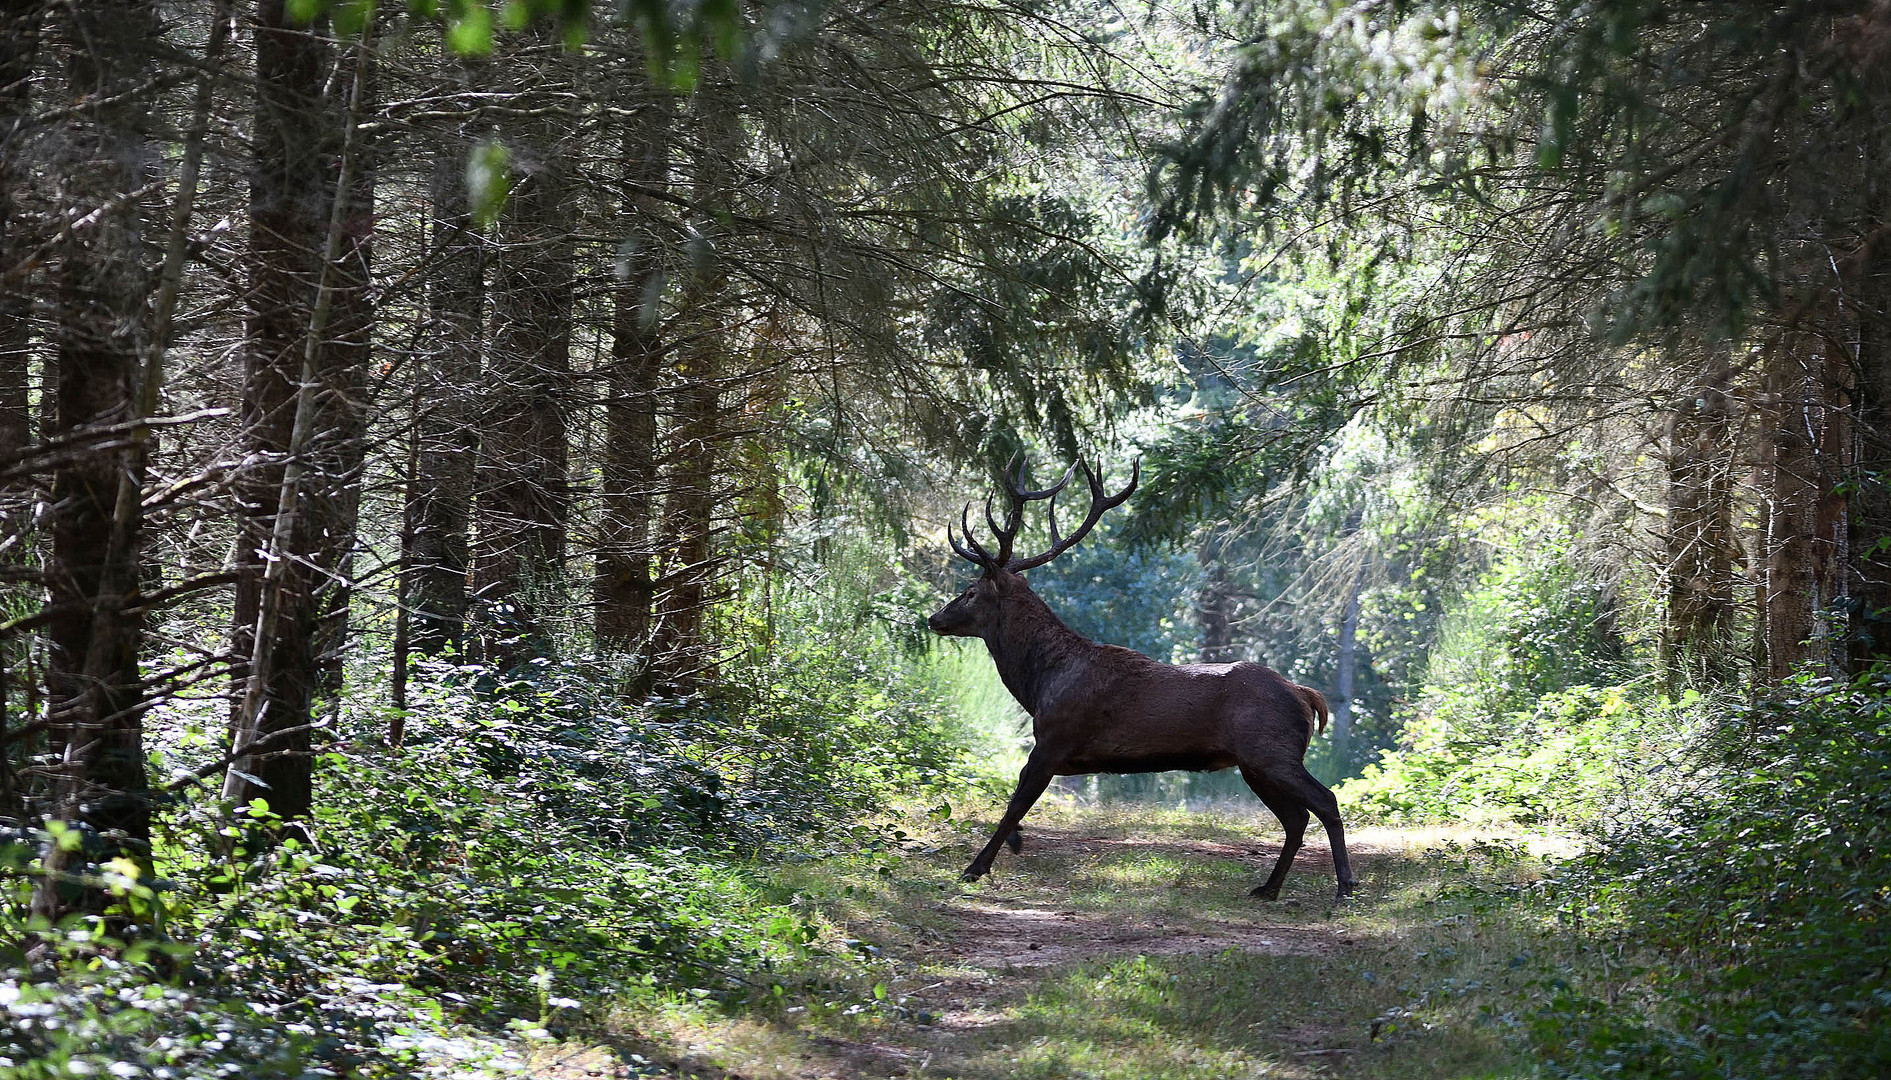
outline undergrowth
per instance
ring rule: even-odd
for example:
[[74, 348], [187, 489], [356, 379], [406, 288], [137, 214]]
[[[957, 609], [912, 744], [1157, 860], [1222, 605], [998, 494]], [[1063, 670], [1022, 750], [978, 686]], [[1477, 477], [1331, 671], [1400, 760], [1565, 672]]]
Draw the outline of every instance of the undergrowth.
[[1624, 814], [1635, 814], [1661, 797], [1670, 772], [1683, 767], [1725, 703], [1689, 691], [1676, 701], [1634, 685], [1582, 686], [1549, 693], [1508, 712], [1490, 713], [1482, 696], [1435, 688], [1407, 718], [1401, 746], [1385, 753], [1337, 791], [1347, 817], [1396, 824], [1473, 823], [1551, 827], [1594, 826]]
[[1803, 676], [1753, 703], [1714, 701], [1693, 694], [1675, 702], [1629, 687], [1577, 687], [1541, 696], [1531, 707], [1489, 717], [1445, 693], [1408, 730], [1408, 742], [1340, 791], [1350, 817], [1407, 823], [1464, 820], [1526, 824], [1570, 831], [1582, 848], [1539, 887], [1501, 900], [1520, 915], [1545, 919], [1548, 933], [1576, 957], [1545, 992], [1512, 1003], [1545, 1070], [1558, 1076], [1673, 1078], [1869, 1077], [1891, 1074], [1891, 988], [1891, 855], [1891, 676], [1880, 670], [1849, 680]]
[[1551, 528], [1526, 550], [1507, 553], [1486, 570], [1445, 616], [1420, 683], [1399, 715], [1400, 741], [1337, 791], [1349, 819], [1401, 824], [1455, 823], [1590, 829], [1664, 799], [1669, 776], [1687, 761], [1730, 704], [1722, 691], [1689, 689], [1675, 698], [1663, 692], [1620, 628], [1620, 597], [1598, 583], [1572, 538]]
[[[152, 846], [156, 877], [140, 877], [133, 865], [96, 867], [112, 886], [113, 909], [52, 927], [23, 918], [39, 844], [88, 838], [24, 831], [0, 848], [9, 892], [0, 933], [0, 1077], [252, 1077], [463, 1075], [517, 1072], [520, 1045], [583, 1027], [629, 998], [677, 996], [725, 1008], [780, 991], [775, 969], [827, 949], [843, 967], [852, 955], [817, 917], [764, 886], [768, 863], [842, 853], [870, 860], [907, 842], [890, 807], [942, 803], [980, 775], [945, 700], [890, 652], [863, 658], [859, 640], [811, 633], [761, 664], [732, 674], [715, 695], [625, 704], [607, 663], [544, 663], [504, 678], [478, 667], [437, 668], [418, 681], [401, 748], [386, 747], [387, 708], [344, 708], [341, 737], [317, 762], [316, 816], [307, 841], [261, 842], [278, 824], [264, 802], [233, 808], [187, 786], [159, 812]], [[186, 775], [215, 755], [222, 701], [179, 702], [151, 719], [154, 776]]]
[[1597, 833], [1586, 856], [1565, 866], [1559, 891], [1564, 924], [1597, 935], [1621, 956], [1615, 980], [1562, 994], [1534, 1022], [1537, 1040], [1557, 1075], [1682, 1078], [1735, 1077], [1867, 1077], [1891, 1074], [1891, 979], [1891, 675], [1879, 670], [1850, 681], [1801, 677], [1777, 694], [1728, 716], [1730, 734], [1701, 756], [1687, 785], [1646, 816]]

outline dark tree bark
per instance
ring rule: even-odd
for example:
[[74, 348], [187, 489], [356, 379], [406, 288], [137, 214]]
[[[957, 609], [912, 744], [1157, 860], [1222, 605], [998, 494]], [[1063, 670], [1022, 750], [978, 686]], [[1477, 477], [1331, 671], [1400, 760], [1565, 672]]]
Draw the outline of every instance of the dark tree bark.
[[[701, 213], [692, 223], [692, 274], [681, 314], [687, 329], [675, 348], [678, 417], [670, 436], [670, 469], [659, 546], [663, 585], [656, 598], [651, 659], [659, 679], [676, 685], [696, 681], [707, 663], [703, 623], [717, 569], [712, 558], [716, 495], [715, 482], [722, 427], [721, 397], [730, 344], [728, 238], [720, 223]], [[735, 167], [743, 148], [742, 124], [726, 88], [705, 77], [693, 100], [698, 139], [691, 155], [692, 198], [698, 208], [728, 207], [734, 192]]]
[[1891, 660], [1891, 177], [1880, 175], [1875, 180], [1883, 189], [1878, 233], [1857, 252], [1848, 268], [1853, 276], [1846, 286], [1857, 316], [1857, 460], [1851, 474], [1852, 512], [1849, 544], [1854, 595], [1849, 635], [1854, 669]]
[[1685, 391], [1669, 416], [1664, 578], [1666, 598], [1660, 654], [1670, 687], [1721, 679], [1731, 674], [1735, 603], [1733, 508], [1734, 429], [1728, 389], [1730, 376], [1724, 355], [1699, 385]]
[[[305, 564], [291, 563], [282, 570], [283, 607], [271, 640], [259, 645], [254, 632], [264, 601], [265, 571], [294, 421], [295, 404], [319, 252], [323, 251], [329, 192], [325, 188], [325, 160], [335, 149], [319, 100], [330, 50], [311, 30], [290, 25], [283, 0], [261, 0], [255, 23], [256, 88], [253, 161], [250, 184], [249, 307], [243, 356], [242, 442], [252, 466], [239, 473], [234, 486], [241, 510], [233, 627], [233, 742], [242, 743], [248, 718], [242, 715], [252, 659], [264, 648], [270, 651], [259, 733], [306, 722], [313, 694], [315, 610], [306, 601], [321, 587]], [[226, 786], [239, 804], [263, 796], [278, 813], [308, 810], [311, 794], [302, 767], [310, 744], [305, 737], [288, 737], [245, 778]], [[306, 549], [309, 539], [304, 528], [293, 546]]]
[[[51, 843], [44, 858], [47, 875], [34, 895], [34, 911], [53, 919], [73, 910], [102, 910], [104, 893], [60, 876], [120, 856], [148, 863], [150, 810], [141, 727], [143, 696], [138, 666], [142, 622], [130, 600], [136, 591], [142, 455], [136, 446], [101, 446], [64, 459], [54, 473], [51, 505], [47, 695], [51, 728], [51, 799], [47, 819], [85, 830], [85, 845], [76, 852]], [[52, 439], [79, 436], [91, 428], [136, 420], [141, 359], [148, 347], [152, 241], [141, 191], [157, 174], [158, 158], [146, 132], [146, 106], [133, 89], [147, 73], [148, 48], [158, 29], [155, 8], [142, 0], [70, 5], [55, 28], [63, 40], [72, 117], [56, 165], [64, 203], [83, 225], [64, 229], [56, 245], [58, 385]]]
[[[261, 797], [286, 821], [306, 820], [313, 800], [310, 721], [325, 656], [335, 645], [337, 591], [344, 591], [344, 563], [353, 545], [366, 404], [362, 399], [370, 317], [364, 309], [371, 216], [372, 169], [344, 162], [350, 129], [348, 99], [369, 73], [364, 62], [348, 64], [353, 73], [330, 78], [339, 58], [315, 29], [293, 25], [281, 0], [263, 0], [257, 13], [255, 151], [250, 190], [249, 313], [243, 362], [243, 441], [246, 458], [257, 463], [237, 479], [241, 508], [235, 612], [233, 685], [241, 688], [233, 709], [233, 739], [238, 749], [266, 739], [266, 752], [232, 766], [223, 795], [240, 804]], [[307, 407], [298, 400], [305, 372], [313, 376]]]
[[[326, 271], [332, 307], [320, 345], [323, 391], [318, 401], [318, 421], [309, 446], [313, 482], [307, 509], [311, 516], [312, 562], [324, 573], [316, 603], [317, 619], [313, 649], [318, 692], [331, 708], [338, 707], [343, 689], [364, 466], [368, 448], [368, 423], [373, 410], [369, 389], [375, 323], [372, 278], [375, 196], [379, 167], [373, 139], [367, 132], [355, 131], [348, 153], [353, 157], [338, 223], [340, 232], [337, 257]], [[332, 130], [348, 123], [347, 80], [341, 78], [325, 103]], [[371, 63], [356, 65], [339, 56], [336, 64], [358, 67], [354, 75], [364, 80], [361, 101], [376, 101], [376, 71]], [[338, 162], [328, 162], [331, 192], [338, 181]]]
[[[29, 115], [31, 75], [47, 6], [41, 0], [0, 6], [0, 463], [25, 450], [33, 433], [30, 394], [32, 350], [32, 293], [26, 255], [32, 245], [24, 222], [21, 190], [29, 181], [28, 142], [20, 123]], [[30, 563], [34, 554], [30, 538], [31, 485], [0, 482], [0, 566], [23, 567]], [[0, 739], [6, 739], [12, 719], [12, 702], [16, 683], [23, 689], [32, 638], [24, 634], [0, 635]], [[14, 763], [23, 760], [31, 746], [25, 739], [8, 741], [0, 750], [0, 815], [19, 814]], [[0, 585], [0, 596], [12, 593], [16, 585]]]
[[1234, 644], [1232, 624], [1234, 598], [1219, 538], [1211, 538], [1203, 543], [1198, 552], [1198, 558], [1205, 576], [1197, 601], [1197, 619], [1201, 632], [1200, 663], [1225, 663], [1238, 659]]
[[[621, 651], [645, 648], [649, 644], [654, 590], [651, 527], [657, 482], [658, 391], [665, 357], [659, 328], [660, 296], [664, 281], [660, 240], [652, 228], [650, 196], [633, 191], [625, 200], [625, 220], [641, 223], [624, 244], [613, 298], [612, 355], [606, 383], [605, 436], [601, 467], [601, 521], [594, 590], [596, 640], [600, 648]], [[669, 182], [672, 105], [667, 93], [652, 85], [647, 110], [626, 126], [624, 154], [626, 178], [639, 188], [657, 190]]]
[[25, 448], [30, 437], [31, 415], [29, 402], [32, 298], [26, 256], [29, 247], [22, 217], [20, 189], [30, 182], [31, 173], [25, 158], [28, 141], [20, 126], [29, 114], [31, 75], [47, 6], [42, 0], [15, 2], [0, 7], [0, 460]]
[[1837, 493], [1841, 466], [1842, 412], [1832, 405], [1831, 359], [1826, 342], [1804, 333], [1791, 335], [1770, 361], [1767, 395], [1775, 413], [1764, 463], [1768, 481], [1762, 631], [1766, 662], [1764, 677], [1775, 684], [1806, 663], [1828, 665], [1833, 661], [1835, 640], [1828, 619], [1844, 585], [1841, 537], [1845, 534], [1843, 497]]
[[695, 681], [705, 664], [703, 624], [715, 571], [712, 556], [717, 451], [721, 426], [720, 375], [722, 370], [721, 341], [705, 330], [683, 347], [685, 358], [677, 364], [677, 374], [687, 382], [680, 391], [679, 416], [672, 435], [672, 461], [660, 540], [663, 586], [657, 593], [651, 658], [660, 678], [675, 685]]
[[470, 528], [478, 438], [474, 405], [479, 386], [483, 296], [482, 246], [473, 221], [464, 178], [471, 144], [462, 132], [436, 147], [429, 189], [433, 208], [429, 242], [436, 266], [428, 280], [424, 330], [416, 374], [415, 461], [406, 501], [403, 603], [411, 621], [411, 646], [425, 656], [464, 649]]
[[512, 144], [512, 160], [517, 179], [502, 219], [492, 290], [491, 337], [485, 360], [486, 393], [476, 477], [478, 524], [473, 576], [474, 594], [480, 605], [484, 656], [504, 667], [512, 667], [552, 651], [542, 597], [562, 585], [569, 504], [567, 407], [572, 385], [570, 355], [575, 277], [567, 166], [558, 124], [545, 123]]
[[1847, 351], [1828, 337], [1820, 340], [1817, 359], [1820, 380], [1813, 412], [1818, 491], [1814, 520], [1814, 583], [1819, 605], [1818, 630], [1825, 642], [1821, 658], [1835, 673], [1848, 667], [1851, 647], [1847, 614], [1852, 605], [1850, 565], [1851, 517], [1851, 493], [1844, 482], [1854, 465], [1852, 404], [1857, 393]]

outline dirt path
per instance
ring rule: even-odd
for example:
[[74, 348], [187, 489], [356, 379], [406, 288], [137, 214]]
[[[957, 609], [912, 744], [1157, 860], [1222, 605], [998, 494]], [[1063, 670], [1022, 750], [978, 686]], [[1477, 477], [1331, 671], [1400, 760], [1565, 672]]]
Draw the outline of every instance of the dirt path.
[[595, 1048], [536, 1063], [532, 1076], [684, 1077], [815, 1080], [922, 1076], [1009, 1080], [1013, 1077], [1200, 1080], [1253, 1077], [1502, 1075], [1505, 1054], [1487, 1034], [1416, 1036], [1384, 1037], [1411, 992], [1385, 973], [1401, 953], [1428, 956], [1403, 925], [1410, 913], [1389, 903], [1395, 890], [1428, 887], [1437, 862], [1414, 834], [1364, 831], [1351, 844], [1361, 900], [1335, 909], [1331, 864], [1324, 846], [1302, 849], [1280, 903], [1254, 901], [1245, 894], [1273, 865], [1279, 846], [1229, 825], [1207, 830], [1156, 817], [1132, 823], [1073, 814], [1028, 830], [1022, 856], [1002, 855], [993, 878], [969, 888], [951, 881], [963, 853], [952, 845], [907, 865], [926, 872], [879, 905], [838, 906], [835, 917], [858, 947], [877, 957], [873, 989], [817, 993], [800, 1004], [723, 1021], [676, 1025], [663, 1037], [610, 1053]]
[[[1254, 904], [1252, 915], [1196, 914], [1191, 917], [1144, 917], [1133, 911], [1059, 909], [1055, 903], [1026, 894], [1008, 898], [1002, 883], [988, 894], [955, 897], [940, 902], [939, 918], [949, 930], [946, 941], [932, 949], [918, 949], [915, 955], [990, 971], [1047, 966], [1138, 955], [1214, 954], [1228, 949], [1267, 954], [1315, 954], [1332, 949], [1331, 932], [1268, 918], [1268, 905]], [[1276, 860], [1279, 847], [1243, 846], [1207, 841], [1127, 839], [1081, 835], [1069, 829], [1033, 832], [1026, 858], [1093, 863], [1112, 856], [1134, 857], [1156, 853], [1237, 861], [1254, 866], [1259, 879]], [[1316, 877], [1331, 876], [1331, 859], [1325, 851], [1302, 851], [1295, 870]], [[1034, 866], [1025, 872], [1040, 878], [1046, 876]], [[1046, 891], [1056, 893], [1055, 882], [1045, 881]], [[1295, 897], [1287, 911], [1301, 906]]]
[[[1195, 906], [1193, 872], [1213, 866], [1221, 878], [1263, 878], [1278, 857], [1279, 845], [1239, 844], [1185, 838], [1088, 835], [1082, 827], [1038, 828], [1028, 833], [1024, 854], [1013, 857], [990, 885], [939, 900], [926, 939], [907, 950], [909, 960], [942, 976], [913, 995], [924, 1000], [930, 1022], [905, 1031], [904, 1047], [882, 1042], [830, 1048], [843, 1053], [842, 1067], [815, 1076], [992, 1075], [987, 1059], [1007, 1059], [1018, 1005], [1073, 969], [1118, 964], [1136, 959], [1246, 956], [1317, 957], [1345, 948], [1345, 932], [1328, 922], [1308, 922], [1317, 893], [1276, 906], [1244, 899], [1236, 906]], [[1116, 904], [1085, 892], [1111, 868], [1154, 864], [1167, 871]], [[1302, 886], [1330, 889], [1331, 860], [1323, 850], [1303, 850], [1294, 867]], [[1325, 1032], [1301, 1031], [1296, 1042], [1321, 1042]]]

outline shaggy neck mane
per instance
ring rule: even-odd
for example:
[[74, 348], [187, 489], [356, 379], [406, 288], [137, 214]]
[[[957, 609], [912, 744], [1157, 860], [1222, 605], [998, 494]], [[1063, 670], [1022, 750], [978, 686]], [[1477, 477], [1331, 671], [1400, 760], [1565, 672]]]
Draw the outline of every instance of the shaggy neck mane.
[[1029, 588], [1003, 598], [997, 628], [984, 640], [1004, 684], [1027, 712], [1036, 715], [1044, 687], [1073, 668], [1088, 667], [1098, 646], [1066, 626]]

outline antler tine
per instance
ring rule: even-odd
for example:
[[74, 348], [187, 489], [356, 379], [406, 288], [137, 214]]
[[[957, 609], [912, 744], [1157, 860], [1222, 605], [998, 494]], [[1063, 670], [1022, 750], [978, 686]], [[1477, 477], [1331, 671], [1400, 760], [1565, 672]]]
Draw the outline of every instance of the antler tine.
[[1000, 549], [996, 560], [1001, 567], [1008, 564], [1016, 537], [1021, 527], [1026, 502], [1052, 500], [1054, 513], [1054, 501], [1057, 495], [1068, 483], [1074, 471], [1074, 464], [1057, 483], [1045, 489], [1032, 490], [1025, 487], [1029, 459], [1021, 452], [1013, 456], [1006, 468], [1004, 479], [1009, 505], [1005, 525], [1001, 529], [992, 516], [990, 500], [987, 501], [987, 520], [1000, 541]]
[[980, 561], [973, 553], [960, 543], [949, 522], [947, 527], [949, 544], [958, 556], [976, 564]]
[[996, 566], [1003, 567], [1009, 559], [1013, 543], [1021, 522], [1021, 512], [1015, 504], [1008, 509], [1005, 524], [1001, 526], [994, 517], [992, 497], [988, 495], [985, 505], [985, 518], [998, 544], [998, 551], [994, 559]]
[[966, 542], [962, 546], [953, 535], [948, 522], [948, 540], [955, 552], [961, 557], [988, 571], [994, 568], [995, 563], [991, 556], [974, 538], [969, 522], [970, 501], [962, 508], [961, 527]]
[[1123, 503], [1136, 488], [1140, 475], [1140, 459], [1132, 462], [1132, 475], [1128, 483], [1114, 495], [1105, 495], [1101, 468], [1093, 470], [1087, 461], [1079, 459], [1092, 495], [1091, 505], [1083, 522], [1069, 538], [1058, 537], [1055, 530], [1054, 501], [1052, 508], [1052, 546], [1044, 553], [1008, 564], [1006, 568], [1014, 572], [1022, 572], [1047, 563], [1082, 540], [1108, 510]]
[[1025, 502], [1052, 499], [1066, 486], [1074, 474], [1076, 467], [1075, 462], [1067, 469], [1065, 475], [1055, 484], [1042, 490], [1028, 490], [1024, 488], [1026, 461], [1023, 454], [1018, 454], [1013, 460], [1007, 471], [1007, 487], [1013, 501], [1020, 509]]
[[[960, 527], [964, 540], [962, 545], [948, 523], [948, 540], [955, 553], [990, 573], [1002, 569], [1021, 571], [1042, 565], [1083, 539], [1107, 510], [1122, 503], [1134, 489], [1139, 479], [1139, 461], [1134, 463], [1129, 484], [1114, 496], [1105, 494], [1101, 472], [1080, 457], [1053, 486], [1038, 490], [1025, 488], [1027, 460], [1020, 452], [1007, 466], [1004, 478], [1009, 504], [1003, 525], [997, 519], [993, 498], [988, 496], [984, 508], [985, 519], [998, 543], [995, 555], [976, 540], [970, 522], [971, 502], [962, 509]], [[1022, 524], [1024, 505], [1033, 501], [1047, 501], [1052, 548], [1042, 554], [1012, 563], [1013, 545]], [[1057, 498], [1081, 467], [1091, 492], [1091, 508], [1083, 523], [1071, 537], [1061, 537], [1056, 518]]]
[[1019, 452], [1007, 464], [1003, 477], [1008, 497], [1008, 507], [1004, 524], [1000, 525], [995, 516], [992, 497], [988, 496], [985, 507], [986, 521], [998, 543], [998, 552], [994, 558], [995, 566], [1002, 568], [1008, 563], [1016, 537], [1022, 525], [1024, 502], [1044, 497], [1051, 492], [1026, 492], [1022, 487], [1027, 458]]

